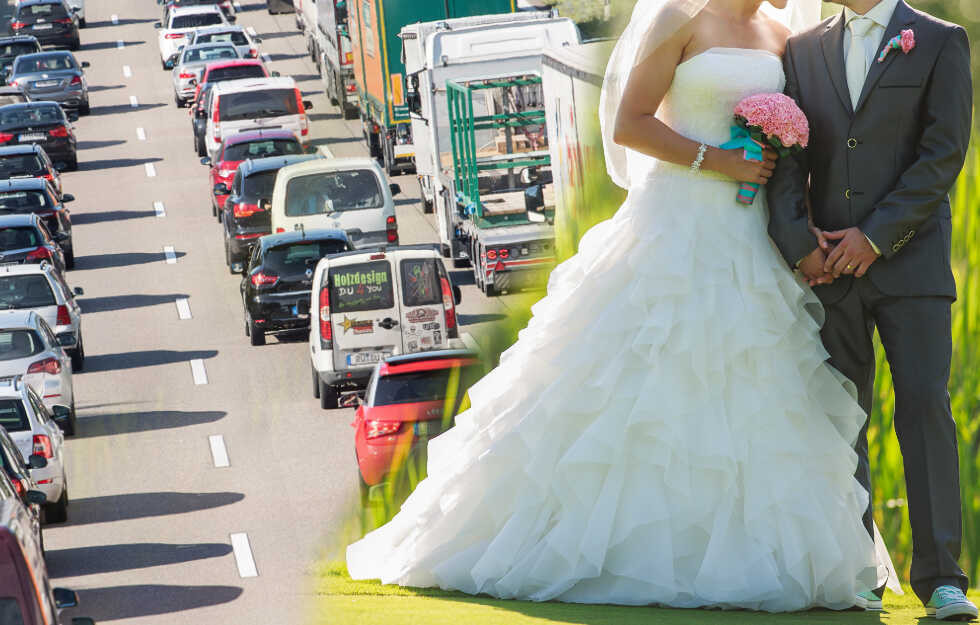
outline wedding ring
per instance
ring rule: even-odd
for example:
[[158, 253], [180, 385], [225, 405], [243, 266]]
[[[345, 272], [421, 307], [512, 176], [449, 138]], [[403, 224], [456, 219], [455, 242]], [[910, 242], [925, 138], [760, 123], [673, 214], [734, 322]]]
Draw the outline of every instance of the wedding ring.
[[853, 269], [853, 265], [849, 264], [846, 267], [847, 270], [849, 270]]

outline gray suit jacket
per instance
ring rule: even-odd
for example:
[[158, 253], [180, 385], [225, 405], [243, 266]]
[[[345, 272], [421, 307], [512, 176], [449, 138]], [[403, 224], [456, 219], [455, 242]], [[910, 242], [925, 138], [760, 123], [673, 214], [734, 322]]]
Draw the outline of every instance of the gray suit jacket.
[[[951, 215], [948, 194], [963, 166], [972, 128], [972, 86], [969, 41], [964, 29], [910, 8], [903, 0], [899, 2], [881, 45], [908, 27], [915, 32], [916, 47], [907, 54], [893, 49], [883, 63], [873, 62], [855, 112], [851, 103], [845, 75], [843, 14], [830, 18], [816, 28], [789, 39], [784, 58], [786, 93], [798, 102], [812, 125], [810, 143], [806, 152], [781, 159], [767, 188], [770, 210], [769, 234], [792, 267], [816, 248], [815, 238], [807, 229], [806, 199], [808, 190], [815, 224], [826, 231], [858, 226], [879, 248], [883, 254], [866, 275], [884, 295], [956, 297], [956, 288], [950, 266]], [[815, 287], [815, 292], [827, 304], [845, 295], [853, 278], [843, 277], [830, 285]]]

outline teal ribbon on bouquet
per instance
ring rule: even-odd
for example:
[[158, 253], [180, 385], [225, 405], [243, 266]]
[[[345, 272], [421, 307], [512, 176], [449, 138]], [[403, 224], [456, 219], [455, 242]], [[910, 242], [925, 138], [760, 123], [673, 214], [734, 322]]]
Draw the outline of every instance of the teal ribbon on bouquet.
[[[731, 140], [720, 146], [721, 149], [729, 150], [742, 148], [744, 152], [744, 158], [750, 161], [761, 162], [763, 158], [763, 148], [761, 144], [752, 138], [748, 130], [740, 126], [735, 125], [730, 128]], [[739, 182], [739, 189], [737, 194], [736, 201], [745, 205], [752, 205], [762, 185], [748, 182]]]

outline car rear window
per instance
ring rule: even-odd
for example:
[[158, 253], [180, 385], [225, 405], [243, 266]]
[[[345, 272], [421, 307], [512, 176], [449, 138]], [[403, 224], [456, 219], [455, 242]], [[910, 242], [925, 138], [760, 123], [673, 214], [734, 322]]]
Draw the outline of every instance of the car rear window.
[[43, 244], [38, 232], [33, 226], [20, 226], [18, 227], [0, 227], [0, 251], [21, 250], [27, 248], [35, 248]]
[[52, 124], [65, 122], [65, 117], [58, 105], [38, 105], [16, 106], [3, 110], [7, 107], [0, 108], [0, 129], [18, 128], [38, 124]]
[[223, 33], [207, 33], [198, 35], [196, 41], [200, 43], [212, 43], [227, 42], [237, 46], [248, 45], [248, 40], [242, 32], [234, 31]]
[[344, 171], [326, 172], [296, 177], [289, 181], [286, 188], [285, 209], [286, 216], [296, 217], [342, 211], [357, 210], [383, 207], [384, 199], [377, 178], [371, 170], [348, 170]]
[[243, 195], [253, 198], [262, 199], [271, 199], [278, 170], [270, 170], [257, 173], [247, 176], [244, 181]]
[[172, 18], [170, 28], [173, 29], [185, 29], [216, 25], [223, 23], [219, 13], [198, 13], [183, 15], [177, 15]]
[[264, 139], [243, 143], [238, 143], [225, 147], [222, 160], [231, 161], [239, 161], [277, 156], [301, 154], [303, 150], [297, 140], [287, 139]]
[[17, 59], [14, 65], [14, 74], [23, 74], [74, 69], [76, 69], [71, 57], [67, 54], [60, 53], [41, 56], [31, 56]]
[[10, 42], [0, 44], [0, 56], [9, 57], [14, 57], [25, 54], [28, 54], [41, 51], [38, 46], [29, 42]]
[[25, 275], [0, 276], [0, 310], [7, 309], [20, 309], [50, 306], [56, 305], [55, 297], [47, 280], [44, 275]]
[[50, 210], [51, 203], [46, 193], [39, 191], [15, 191], [13, 192], [0, 192], [0, 212], [17, 213], [36, 212]]
[[45, 350], [45, 346], [41, 338], [33, 329], [10, 329], [8, 330], [0, 330], [0, 361], [15, 360], [35, 355]]
[[400, 266], [402, 281], [403, 301], [406, 306], [414, 306], [442, 304], [442, 295], [438, 267], [434, 259], [407, 259], [401, 261]]
[[18, 399], [0, 399], [0, 426], [2, 426], [9, 432], [29, 431], [31, 429], [27, 417], [22, 401]]
[[236, 47], [230, 46], [196, 48], [192, 48], [185, 51], [183, 56], [182, 63], [194, 63], [234, 59], [239, 58]]
[[263, 267], [276, 273], [295, 273], [308, 267], [312, 269], [320, 259], [330, 254], [347, 251], [347, 245], [344, 241], [333, 239], [296, 242], [267, 249], [263, 262]]
[[68, 16], [66, 11], [63, 5], [59, 3], [45, 3], [43, 4], [22, 5], [18, 7], [16, 14], [18, 19], [45, 17], [46, 18], [63, 18]]
[[376, 261], [329, 268], [329, 276], [331, 311], [339, 313], [392, 308], [394, 303], [391, 269], [390, 263], [386, 261]]
[[17, 176], [37, 176], [47, 173], [45, 165], [37, 155], [32, 153], [26, 154], [15, 154], [4, 156], [0, 156], [0, 179], [6, 179]]
[[221, 95], [219, 101], [220, 121], [230, 121], [293, 115], [299, 114], [296, 89], [257, 89]]
[[213, 83], [245, 78], [262, 78], [267, 76], [264, 70], [259, 64], [250, 64], [246, 65], [237, 65], [228, 67], [212, 69], [208, 74], [207, 82]]
[[476, 364], [458, 368], [451, 368], [384, 376], [378, 379], [372, 405], [377, 406], [445, 400], [452, 385], [454, 397], [459, 397], [476, 381], [482, 376], [482, 368]]

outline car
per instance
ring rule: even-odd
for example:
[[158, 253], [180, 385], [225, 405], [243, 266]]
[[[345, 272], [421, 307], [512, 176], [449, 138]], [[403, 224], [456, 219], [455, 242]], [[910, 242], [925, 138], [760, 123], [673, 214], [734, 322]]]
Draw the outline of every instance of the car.
[[67, 51], [51, 51], [18, 56], [13, 63], [8, 83], [22, 88], [31, 100], [58, 102], [64, 109], [75, 110], [84, 116], [90, 113], [88, 86], [83, 69], [90, 67], [88, 62], [78, 62], [72, 53]]
[[222, 10], [216, 6], [210, 5], [177, 7], [168, 12], [166, 21], [154, 23], [155, 28], [159, 29], [158, 42], [161, 64], [164, 70], [168, 69], [167, 60], [177, 51], [179, 46], [185, 45], [191, 31], [203, 27], [229, 24]]
[[230, 43], [238, 49], [240, 58], [258, 58], [259, 54], [258, 44], [262, 41], [259, 37], [251, 35], [247, 30], [240, 26], [225, 26], [202, 28], [193, 32], [187, 45], [198, 45], [206, 43]]
[[[302, 329], [309, 325], [309, 305], [313, 269], [322, 258], [352, 249], [346, 233], [336, 230], [312, 230], [278, 235], [271, 235], [260, 237], [253, 249], [248, 266], [240, 286], [245, 322], [245, 333], [253, 346], [265, 345], [267, 332]], [[307, 304], [305, 312], [298, 308], [300, 302]]]
[[35, 311], [53, 331], [56, 342], [69, 355], [72, 373], [83, 370], [85, 360], [84, 345], [81, 324], [81, 310], [74, 297], [83, 294], [82, 288], [70, 289], [61, 274], [51, 264], [43, 262], [39, 265], [24, 265], [6, 264], [0, 265], [0, 315], [13, 311]]
[[44, 507], [45, 523], [59, 523], [67, 520], [69, 500], [67, 474], [67, 460], [63, 428], [71, 416], [68, 407], [59, 404], [53, 413], [47, 408], [33, 387], [20, 376], [8, 376], [0, 379], [0, 426], [4, 427], [25, 459], [33, 454], [42, 455], [47, 461], [46, 467], [33, 470], [39, 489], [45, 494], [48, 503]]
[[8, 215], [0, 215], [0, 263], [16, 263], [23, 264], [30, 263], [51, 262], [61, 273], [66, 270], [63, 251], [59, 245], [49, 233], [38, 215], [34, 214], [12, 214]]
[[212, 90], [205, 134], [205, 144], [210, 158], [215, 161], [223, 139], [237, 132], [266, 129], [284, 129], [293, 132], [305, 147], [311, 139], [309, 132], [309, 121], [306, 111], [312, 108], [312, 102], [303, 99], [294, 79], [289, 77], [271, 77], [259, 79], [242, 79], [220, 82]]
[[21, 375], [24, 381], [32, 386], [47, 407], [52, 410], [55, 405], [67, 405], [72, 413], [64, 426], [66, 434], [73, 435], [75, 428], [75, 404], [73, 392], [73, 371], [70, 357], [61, 346], [47, 322], [33, 309], [17, 310], [0, 310], [0, 376]]
[[285, 130], [256, 130], [230, 135], [223, 140], [214, 162], [208, 157], [201, 158], [201, 163], [210, 168], [211, 196], [212, 215], [220, 222], [222, 218], [221, 214], [238, 165], [245, 160], [276, 156], [299, 155], [305, 152], [304, 147], [292, 132]]
[[65, 47], [74, 51], [80, 48], [79, 22], [76, 11], [63, 0], [23, 0], [15, 6], [9, 25], [9, 34], [14, 35], [33, 35], [42, 46], [52, 46]]
[[62, 193], [62, 185], [61, 176], [42, 146], [31, 143], [0, 147], [0, 180], [13, 178], [28, 177], [42, 178], [51, 182], [59, 197]]
[[240, 57], [237, 47], [227, 43], [209, 43], [184, 47], [168, 61], [173, 67], [172, 78], [174, 93], [174, 101], [178, 108], [182, 108], [193, 96], [204, 69], [208, 63], [223, 60], [236, 59]]
[[0, 75], [5, 83], [9, 75], [9, 71], [15, 58], [23, 54], [29, 54], [43, 51], [36, 37], [29, 35], [15, 35], [17, 36], [0, 37]]
[[217, 6], [222, 9], [229, 21], [234, 20], [235, 11], [231, 0], [158, 0], [158, 3], [163, 5], [163, 21], [166, 22], [169, 12], [178, 7], [186, 7], [206, 5], [212, 5]]
[[[31, 454], [26, 461], [5, 428], [0, 428], [0, 475], [5, 476], [9, 482], [10, 487], [30, 514], [30, 520], [40, 547], [43, 553], [44, 546], [41, 526], [43, 515], [42, 507], [47, 501], [46, 495], [40, 490], [36, 481], [33, 476], [32, 471], [36, 469], [44, 469], [47, 465], [47, 459], [41, 454]], [[5, 495], [6, 485], [0, 483], [0, 493]]]
[[42, 178], [17, 178], [19, 179], [0, 180], [0, 214], [35, 214], [39, 216], [48, 232], [63, 250], [66, 268], [70, 269], [74, 268], [74, 250], [70, 214], [63, 204], [74, 201], [74, 196], [66, 193], [59, 196], [50, 182]]
[[424, 454], [428, 441], [453, 426], [455, 417], [466, 404], [465, 400], [468, 388], [487, 372], [477, 351], [466, 349], [451, 349], [388, 357], [374, 367], [364, 393], [364, 400], [357, 408], [352, 426], [355, 431], [355, 455], [359, 471], [362, 499], [364, 505], [376, 499], [379, 488], [393, 479], [397, 480], [406, 464], [418, 458], [417, 468], [425, 469]]
[[298, 310], [317, 311], [316, 322], [311, 324], [309, 342], [314, 392], [324, 409], [337, 408], [342, 393], [363, 389], [375, 365], [391, 356], [449, 348], [459, 338], [456, 309], [461, 297], [460, 288], [452, 284], [436, 245], [414, 245], [349, 252], [326, 257], [318, 263], [313, 273], [310, 300]]
[[264, 158], [244, 161], [236, 169], [221, 216], [223, 228], [226, 264], [232, 274], [241, 273], [251, 253], [251, 249], [257, 239], [270, 233], [270, 218], [267, 210], [259, 207], [272, 198], [272, 192], [278, 170], [285, 166], [321, 157], [316, 154]]
[[[234, 61], [212, 63], [207, 65], [201, 78], [198, 82], [195, 93], [192, 99], [190, 114], [194, 139], [194, 148], [200, 158], [207, 154], [204, 138], [207, 127], [211, 87], [220, 82], [244, 78], [264, 78], [270, 75], [263, 62], [256, 60], [238, 60]], [[278, 76], [278, 72], [272, 72], [272, 76]]]
[[41, 101], [33, 102], [0, 106], [0, 146], [11, 146], [21, 144], [33, 144], [41, 146], [56, 165], [63, 169], [76, 170], [78, 165], [77, 142], [72, 121], [77, 118], [77, 112], [66, 113], [57, 102]]
[[347, 231], [356, 248], [368, 248], [384, 245], [398, 245], [398, 228], [393, 197], [401, 192], [399, 184], [389, 184], [385, 174], [375, 159], [369, 157], [341, 158], [328, 157], [283, 168], [277, 177], [270, 209], [272, 233], [284, 232], [300, 228], [339, 228]]

